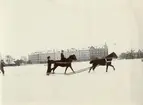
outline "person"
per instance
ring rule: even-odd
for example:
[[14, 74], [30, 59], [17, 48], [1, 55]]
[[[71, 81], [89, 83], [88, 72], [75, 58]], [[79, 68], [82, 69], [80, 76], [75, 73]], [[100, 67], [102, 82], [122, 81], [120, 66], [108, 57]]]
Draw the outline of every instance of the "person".
[[63, 53], [64, 53], [63, 49], [61, 52], [61, 61], [63, 61], [63, 62], [67, 59], [65, 58]]
[[5, 64], [3, 60], [1, 60], [0, 67], [1, 72], [2, 70], [3, 76], [5, 73], [4, 68]]
[[48, 63], [47, 67], [47, 71], [46, 73], [48, 76], [51, 72], [51, 65], [52, 63], [50, 59], [50, 56], [48, 56], [47, 59], [47, 63]]

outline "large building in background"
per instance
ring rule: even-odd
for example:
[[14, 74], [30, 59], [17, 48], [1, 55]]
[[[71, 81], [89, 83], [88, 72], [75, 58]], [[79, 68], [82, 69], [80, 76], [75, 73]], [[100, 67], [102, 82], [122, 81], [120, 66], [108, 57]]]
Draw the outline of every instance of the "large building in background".
[[105, 45], [101, 47], [92, 47], [94, 46], [90, 47], [89, 51], [90, 53], [90, 60], [92, 60], [98, 58], [100, 59], [108, 55], [108, 47], [105, 43]]
[[71, 48], [73, 49], [70, 49], [66, 51], [65, 50], [65, 54], [66, 58], [73, 54], [75, 54], [77, 58], [77, 61], [86, 61], [90, 59], [90, 56], [89, 49], [77, 49]]
[[[75, 54], [77, 58], [77, 61], [88, 61], [93, 59], [100, 58], [104, 57], [108, 55], [108, 48], [106, 44], [104, 46], [100, 47], [94, 47], [92, 46], [87, 48], [81, 49], [77, 49], [73, 48], [65, 50], [64, 49], [64, 54], [67, 59], [70, 55]], [[48, 55], [49, 56], [50, 56], [52, 60], [60, 60], [61, 58], [61, 50], [50, 50], [46, 52], [36, 52], [29, 55], [28, 58], [32, 63], [46, 63]]]
[[49, 57], [50, 55], [51, 59], [55, 60], [55, 53], [51, 52], [36, 52], [34, 53], [33, 53], [29, 55], [28, 56], [29, 61], [30, 61], [35, 64], [36, 63], [46, 63], [48, 55]]

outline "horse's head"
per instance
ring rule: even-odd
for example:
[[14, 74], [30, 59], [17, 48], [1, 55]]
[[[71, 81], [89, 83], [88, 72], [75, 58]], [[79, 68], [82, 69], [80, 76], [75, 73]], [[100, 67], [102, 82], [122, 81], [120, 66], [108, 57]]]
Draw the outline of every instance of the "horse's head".
[[117, 59], [118, 57], [114, 51], [112, 54], [112, 57]]
[[69, 59], [73, 60], [77, 60], [76, 56], [73, 54], [74, 55], [71, 55], [70, 54]]
[[106, 58], [113, 58], [117, 59], [118, 57], [115, 52], [112, 52], [112, 53], [105, 57]]

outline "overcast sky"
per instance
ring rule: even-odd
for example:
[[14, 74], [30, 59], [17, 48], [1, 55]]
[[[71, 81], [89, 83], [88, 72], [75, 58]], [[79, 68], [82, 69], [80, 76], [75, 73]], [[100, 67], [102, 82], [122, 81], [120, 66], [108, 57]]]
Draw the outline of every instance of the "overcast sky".
[[43, 50], [59, 48], [58, 49], [74, 48], [72, 47], [79, 48], [85, 48], [91, 45], [96, 46], [104, 44], [106, 42], [109, 48], [110, 52], [114, 51], [118, 53], [128, 50], [132, 48], [136, 49], [139, 48], [143, 48], [141, 45], [143, 45], [143, 11], [142, 13], [143, 8], [141, 4], [143, 4], [143, 0], [0, 0], [0, 51], [2, 55], [10, 54], [15, 57], [18, 57], [23, 55], [27, 55], [32, 52]]

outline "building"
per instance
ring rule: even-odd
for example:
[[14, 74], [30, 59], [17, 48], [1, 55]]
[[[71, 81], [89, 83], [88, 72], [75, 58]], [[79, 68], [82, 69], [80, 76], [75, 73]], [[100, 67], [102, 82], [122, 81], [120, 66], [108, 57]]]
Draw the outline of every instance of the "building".
[[29, 61], [30, 61], [35, 64], [36, 63], [40, 63], [40, 53], [36, 52], [34, 53], [33, 53], [29, 55], [28, 56]]
[[70, 55], [75, 54], [75, 55], [77, 59], [77, 61], [86, 61], [90, 59], [90, 56], [89, 49], [79, 49], [71, 48], [73, 49], [68, 49], [65, 51], [64, 52], [65, 57], [68, 58]]
[[79, 61], [86, 61], [90, 60], [90, 54], [89, 49], [82, 49], [80, 50], [79, 51]]
[[[104, 46], [100, 47], [94, 47], [92, 46], [86, 49], [77, 49], [73, 48], [65, 50], [64, 49], [64, 54], [67, 59], [70, 55], [75, 54], [77, 59], [77, 61], [88, 61], [96, 58], [100, 58], [104, 57], [108, 55], [108, 48], [106, 44]], [[61, 58], [61, 50], [49, 50], [51, 51], [43, 52], [37, 52], [33, 53], [28, 56], [29, 60], [33, 63], [46, 63], [48, 55], [49, 56], [50, 56], [52, 60], [60, 60]]]
[[71, 55], [75, 54], [75, 55], [78, 61], [79, 59], [79, 50], [78, 50], [74, 48], [70, 49], [67, 49], [65, 52], [65, 57], [67, 58]]
[[28, 58], [33, 64], [38, 63], [46, 63], [48, 55], [49, 57], [50, 55], [51, 59], [55, 60], [55, 53], [51, 52], [36, 52], [34, 53], [33, 53], [29, 55], [28, 54]]
[[90, 60], [92, 60], [98, 58], [99, 58], [99, 59], [104, 57], [108, 55], [108, 47], [105, 43], [105, 45], [101, 47], [95, 47], [91, 46], [89, 50], [90, 54]]

